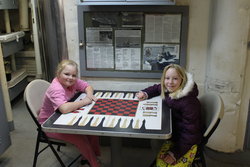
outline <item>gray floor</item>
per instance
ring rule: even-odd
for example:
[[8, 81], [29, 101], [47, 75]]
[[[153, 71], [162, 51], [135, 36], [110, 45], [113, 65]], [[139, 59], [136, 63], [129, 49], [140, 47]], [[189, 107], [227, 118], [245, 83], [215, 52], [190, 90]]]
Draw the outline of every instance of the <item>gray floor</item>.
[[[27, 112], [21, 96], [12, 103], [14, 120], [15, 130], [11, 132], [11, 136], [12, 144], [4, 154], [0, 156], [0, 167], [28, 167], [32, 166], [33, 156], [36, 137], [36, 131], [35, 126]], [[122, 157], [123, 161], [122, 163], [124, 167], [147, 167], [150, 163], [154, 157], [149, 147], [135, 147], [136, 143], [141, 142], [137, 140], [123, 139], [129, 143], [122, 150]], [[240, 152], [232, 154], [228, 154], [222, 153], [207, 149], [206, 154], [207, 167], [250, 167], [250, 151], [246, 152]], [[37, 167], [59, 167], [59, 165], [51, 151], [48, 148], [45, 152], [40, 155], [38, 160]], [[110, 148], [107, 142], [107, 138], [101, 138], [102, 144], [101, 150], [102, 154], [101, 160], [104, 167], [110, 167]], [[60, 154], [65, 162], [69, 162], [80, 153], [72, 146], [62, 147], [62, 151]], [[76, 162], [73, 167], [79, 166], [79, 162]]]

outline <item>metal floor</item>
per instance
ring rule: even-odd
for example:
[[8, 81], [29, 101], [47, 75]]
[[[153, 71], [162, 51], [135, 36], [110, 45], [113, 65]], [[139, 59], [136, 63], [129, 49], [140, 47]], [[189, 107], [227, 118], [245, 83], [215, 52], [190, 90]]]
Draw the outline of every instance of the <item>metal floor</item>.
[[[35, 126], [30, 117], [23, 102], [22, 97], [19, 97], [12, 102], [15, 130], [11, 132], [11, 138], [12, 144], [4, 154], [0, 156], [0, 167], [30, 167], [32, 166], [36, 137], [36, 130]], [[241, 152], [230, 154], [217, 152], [209, 149], [206, 149], [206, 155], [207, 167], [250, 167], [250, 151], [246, 152]], [[143, 147], [127, 146], [122, 149], [123, 162], [122, 163], [124, 167], [148, 167], [150, 163], [153, 159], [152, 150], [148, 147]], [[50, 149], [48, 149], [40, 155], [37, 163], [37, 167], [60, 167], [60, 166]], [[60, 154], [64, 162], [69, 162], [80, 153], [72, 146], [61, 147], [61, 152]], [[102, 154], [101, 159], [103, 166], [101, 167], [111, 167], [110, 162], [110, 149], [108, 144], [102, 144], [101, 149]], [[79, 167], [79, 162], [77, 162], [71, 167]]]

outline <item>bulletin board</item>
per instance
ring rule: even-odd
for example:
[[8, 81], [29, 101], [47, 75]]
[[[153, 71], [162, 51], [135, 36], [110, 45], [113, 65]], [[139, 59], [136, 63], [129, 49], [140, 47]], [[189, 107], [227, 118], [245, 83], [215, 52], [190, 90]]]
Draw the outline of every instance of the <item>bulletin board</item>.
[[79, 41], [80, 64], [81, 76], [90, 77], [107, 77], [130, 78], [160, 78], [163, 68], [172, 63], [179, 64], [184, 67], [186, 63], [187, 38], [188, 20], [188, 6], [135, 6], [113, 5], [111, 6], [78, 6]]

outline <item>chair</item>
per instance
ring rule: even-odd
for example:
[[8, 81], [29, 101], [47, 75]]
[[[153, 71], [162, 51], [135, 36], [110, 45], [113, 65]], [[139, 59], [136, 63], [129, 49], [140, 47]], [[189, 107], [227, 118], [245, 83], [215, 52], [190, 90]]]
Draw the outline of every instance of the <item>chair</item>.
[[207, 93], [200, 97], [199, 99], [201, 103], [202, 109], [202, 118], [204, 123], [205, 129], [205, 131], [203, 135], [202, 141], [198, 146], [198, 150], [195, 158], [192, 164], [192, 167], [198, 167], [203, 166], [201, 167], [206, 167], [206, 163], [204, 155], [204, 149], [209, 139], [214, 132], [218, 126], [220, 122], [223, 117], [224, 113], [224, 105], [222, 100], [220, 96], [216, 94], [212, 93]]
[[[203, 135], [201, 143], [198, 146], [197, 152], [194, 160], [192, 164], [192, 167], [198, 167], [203, 166], [201, 167], [206, 167], [206, 164], [204, 154], [204, 149], [210, 137], [214, 132], [218, 126], [220, 122], [223, 117], [224, 113], [224, 105], [222, 100], [220, 96], [216, 94], [212, 93], [208, 93], [206, 94], [205, 94], [199, 98], [201, 104], [202, 110], [202, 117], [204, 124], [205, 131]], [[155, 160], [151, 163], [150, 167], [154, 167], [156, 162], [156, 160]]]
[[[63, 162], [61, 158], [60, 158], [57, 151], [59, 151], [60, 151], [60, 146], [66, 146], [66, 143], [63, 141], [52, 139], [48, 137], [47, 136], [43, 131], [37, 119], [38, 115], [38, 113], [42, 105], [43, 99], [44, 96], [46, 91], [50, 84], [50, 83], [44, 80], [38, 79], [37, 79], [30, 82], [25, 89], [24, 94], [24, 101], [28, 110], [28, 111], [31, 116], [37, 127], [37, 131], [38, 131], [34, 158], [33, 163], [33, 167], [35, 167], [37, 162], [37, 159], [40, 153], [41, 153], [46, 149], [50, 147], [62, 167], [66, 166]], [[41, 143], [45, 143], [47, 144], [44, 148], [39, 151], [40, 142]], [[79, 155], [78, 157], [71, 162], [68, 166], [70, 166], [81, 156]], [[56, 152], [56, 150], [53, 145], [57, 146], [57, 150]]]

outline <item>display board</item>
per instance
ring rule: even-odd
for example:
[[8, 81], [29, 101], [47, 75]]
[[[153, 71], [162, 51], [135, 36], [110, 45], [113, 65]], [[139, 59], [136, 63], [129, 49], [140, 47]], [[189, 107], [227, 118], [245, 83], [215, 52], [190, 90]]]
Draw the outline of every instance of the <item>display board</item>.
[[184, 67], [186, 63], [187, 31], [188, 25], [188, 6], [116, 6], [112, 6], [78, 6], [79, 35], [80, 57], [81, 76], [100, 77], [116, 77], [139, 78], [160, 78], [163, 68], [172, 63], [179, 64]]
[[80, 5], [119, 5], [117, 4], [122, 5], [175, 5], [175, 0], [107, 0], [77, 0], [79, 6]]

